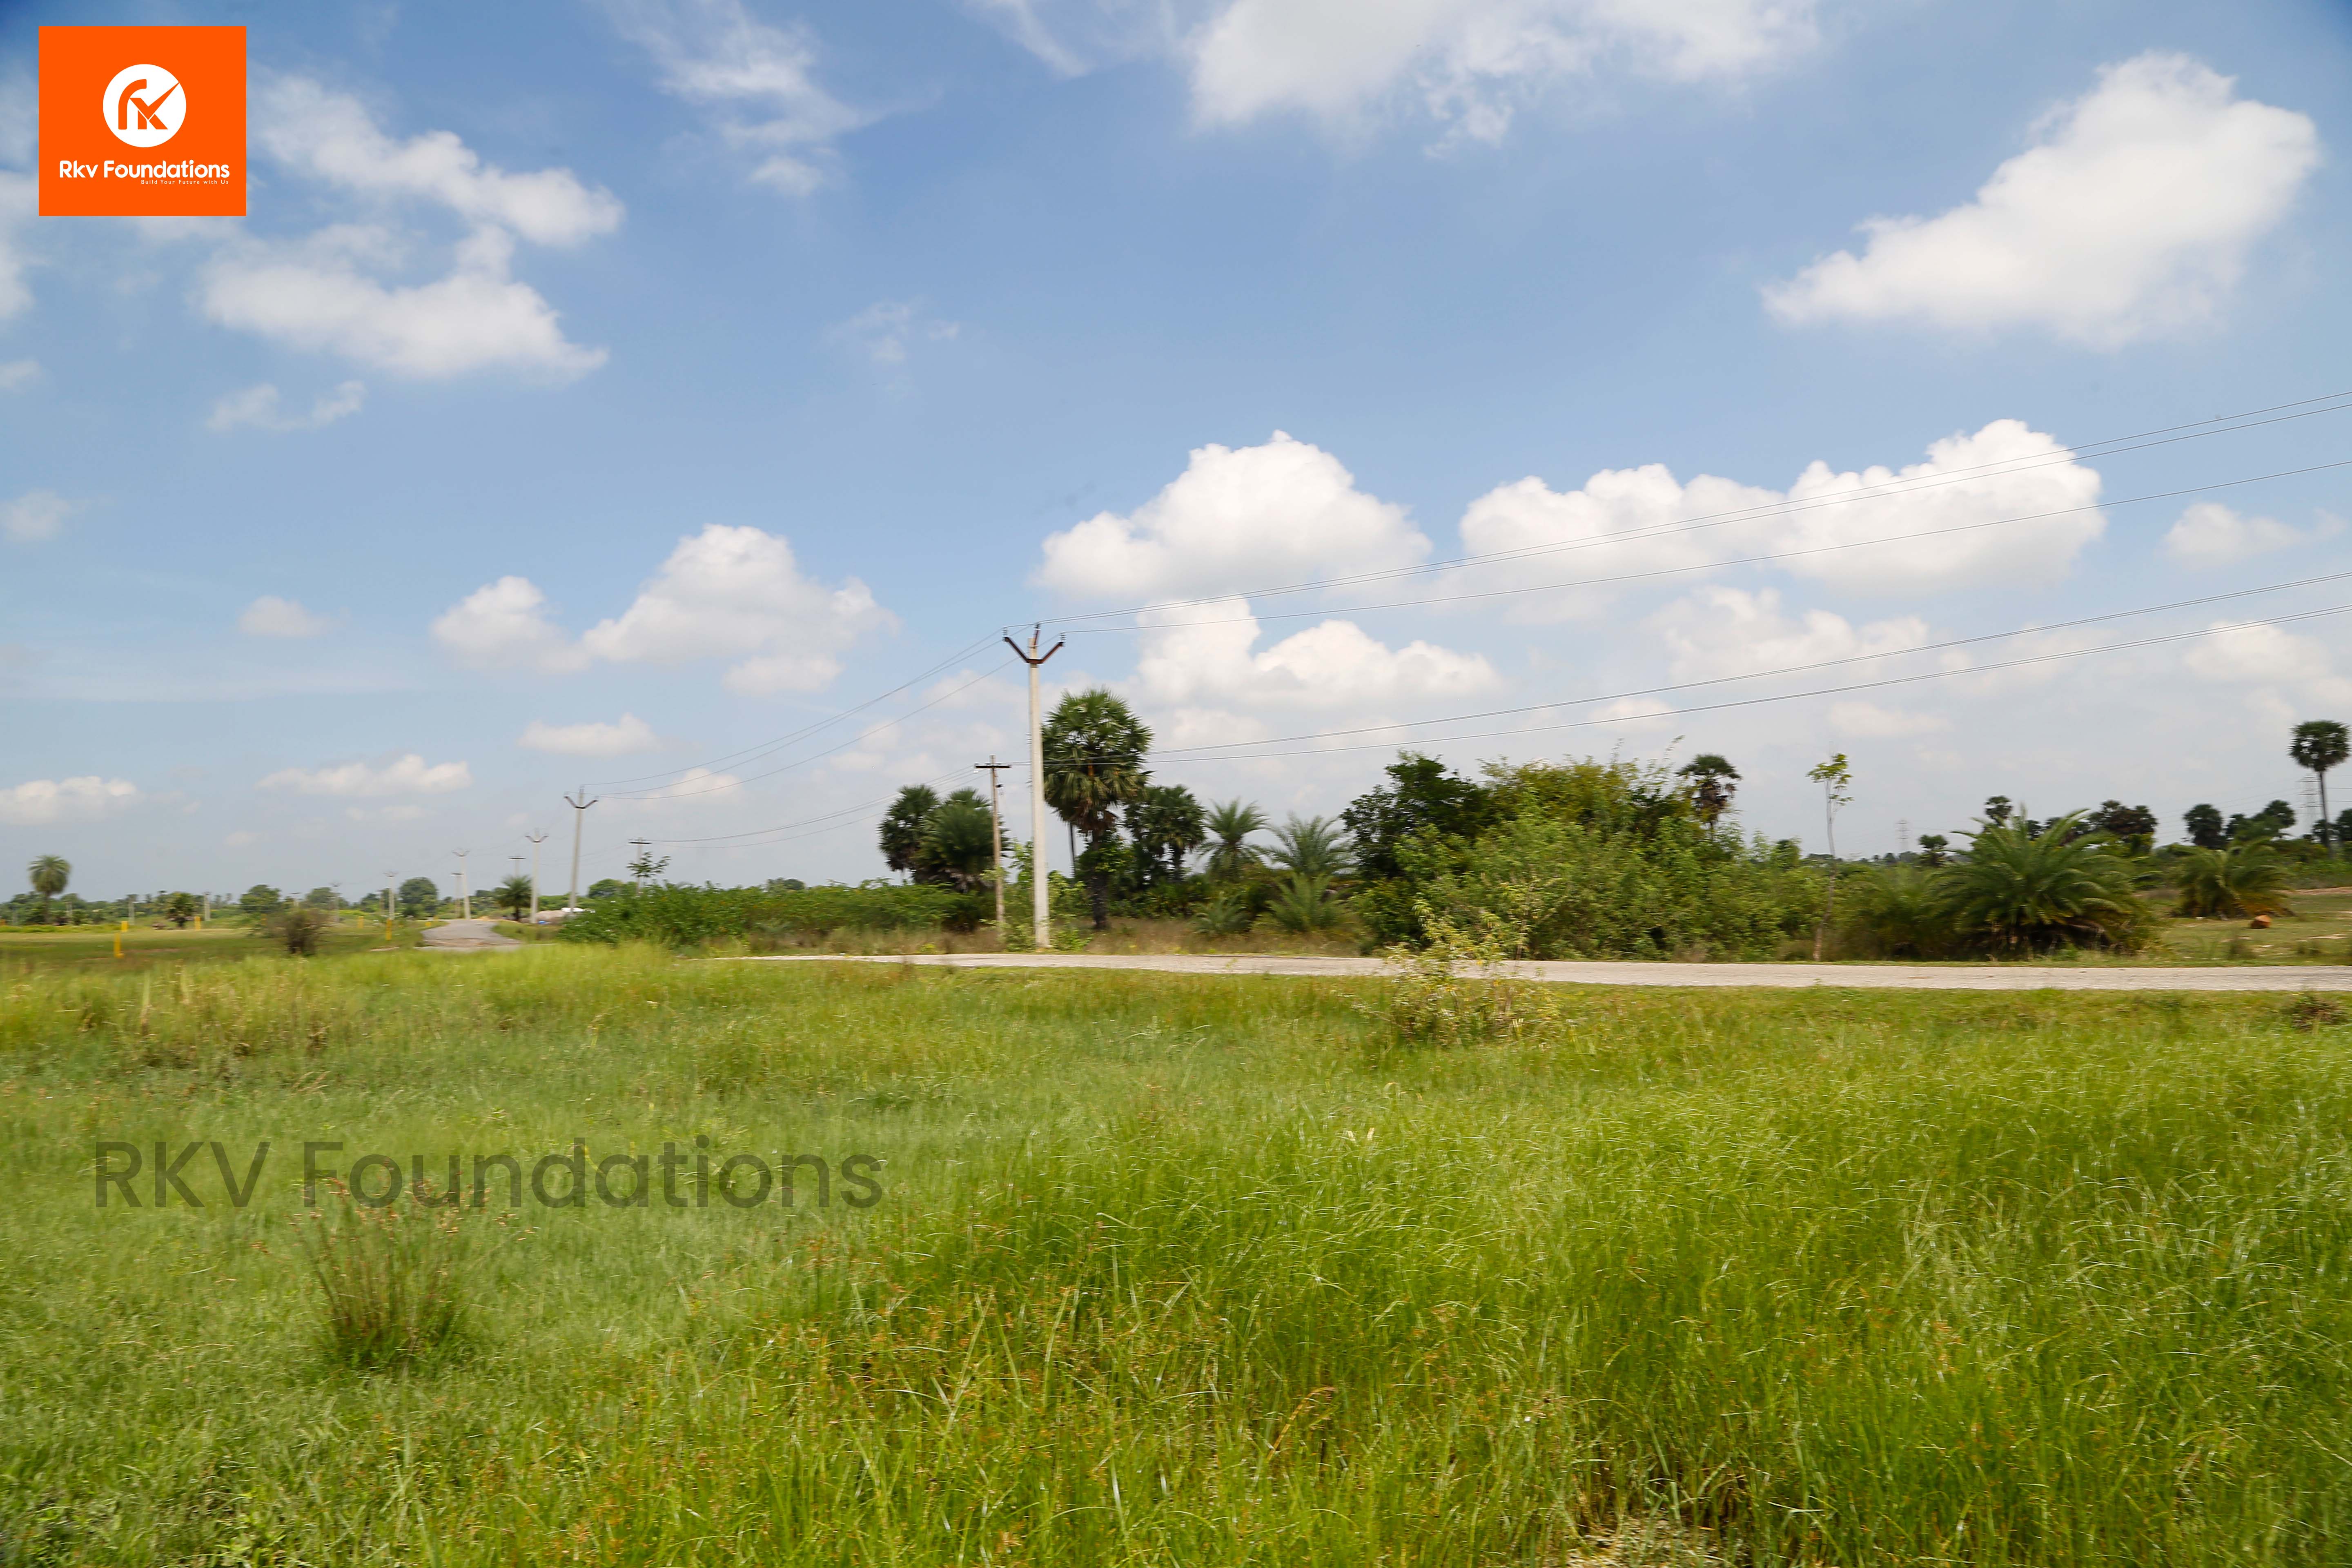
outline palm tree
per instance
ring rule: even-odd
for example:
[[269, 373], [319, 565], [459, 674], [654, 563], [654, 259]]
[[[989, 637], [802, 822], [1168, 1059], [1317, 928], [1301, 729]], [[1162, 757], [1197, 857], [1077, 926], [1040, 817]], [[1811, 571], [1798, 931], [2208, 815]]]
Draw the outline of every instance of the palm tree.
[[528, 875], [514, 875], [503, 880], [493, 891], [492, 900], [495, 906], [503, 908], [510, 919], [520, 921], [527, 917], [533, 895], [533, 882]]
[[1340, 907], [1328, 896], [1329, 876], [1318, 873], [1294, 872], [1284, 879], [1279, 890], [1268, 905], [1264, 919], [1284, 931], [1305, 935], [1339, 925], [1343, 918]]
[[170, 894], [162, 901], [162, 912], [176, 928], [184, 929], [201, 912], [201, 904], [195, 895], [184, 891], [177, 891]]
[[1975, 835], [1965, 860], [1937, 874], [1938, 900], [1959, 934], [2002, 952], [2032, 951], [2077, 941], [2108, 944], [2131, 939], [2147, 917], [2135, 892], [2132, 866], [2097, 837], [2074, 836], [2080, 814], [2073, 814], [2043, 826], [2039, 833], [2029, 834], [2023, 826], [1990, 823]]
[[2248, 917], [2284, 911], [2288, 907], [2282, 894], [2287, 877], [2287, 868], [2269, 844], [2258, 842], [2215, 848], [2193, 848], [2181, 863], [2176, 913], [2189, 917]]
[[1091, 902], [1095, 930], [1108, 930], [1108, 873], [1103, 862], [1113, 843], [1120, 808], [1141, 798], [1149, 784], [1144, 761], [1151, 744], [1151, 733], [1122, 700], [1105, 689], [1095, 689], [1066, 695], [1042, 726], [1045, 801], [1089, 844], [1081, 870]]
[[924, 784], [906, 785], [884, 817], [879, 829], [879, 844], [888, 870], [915, 874], [918, 868], [925, 823], [940, 803], [936, 792]]
[[42, 902], [43, 923], [48, 923], [53, 899], [66, 892], [71, 873], [70, 864], [62, 858], [53, 855], [42, 855], [33, 859], [28, 866], [27, 875], [32, 889], [40, 896]]
[[1348, 873], [1353, 867], [1351, 849], [1341, 826], [1320, 816], [1302, 818], [1293, 814], [1283, 826], [1274, 831], [1278, 846], [1265, 856], [1274, 864], [1296, 876], [1325, 879]]
[[1206, 868], [1213, 877], [1235, 878], [1260, 860], [1261, 851], [1245, 842], [1250, 835], [1269, 826], [1259, 806], [1236, 799], [1213, 806], [1206, 816], [1205, 826], [1212, 847]]
[[976, 792], [960, 791], [932, 812], [923, 825], [920, 857], [924, 869], [944, 877], [965, 893], [985, 885], [995, 863], [995, 837], [990, 809], [978, 799]]
[[2320, 798], [2320, 837], [2330, 843], [2331, 854], [2334, 850], [2326, 785], [2326, 773], [2352, 755], [2352, 734], [2344, 723], [2332, 721], [2309, 721], [2294, 726], [2290, 749], [2291, 758], [2299, 765], [2313, 772], [2317, 781]]
[[1677, 776], [1691, 779], [1690, 794], [1693, 808], [1712, 837], [1718, 818], [1729, 809], [1740, 774], [1727, 759], [1717, 753], [1702, 753], [1677, 771]]
[[1186, 858], [1208, 840], [1208, 828], [1202, 806], [1189, 790], [1180, 785], [1151, 785], [1126, 813], [1129, 834], [1150, 869], [1150, 880], [1181, 881]]

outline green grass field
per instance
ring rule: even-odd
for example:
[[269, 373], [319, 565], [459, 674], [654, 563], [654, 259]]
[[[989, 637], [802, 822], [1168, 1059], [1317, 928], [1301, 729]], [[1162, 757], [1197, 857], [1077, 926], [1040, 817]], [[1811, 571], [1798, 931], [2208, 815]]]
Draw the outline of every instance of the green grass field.
[[[518, 952], [106, 966], [12, 956], [0, 974], [0, 1098], [10, 1264], [0, 1282], [0, 1562], [78, 1563], [1569, 1564], [1580, 1563], [2341, 1564], [2352, 1551], [2352, 1030], [2274, 998], [2179, 995], [1574, 992], [1541, 1038], [1441, 1052], [1390, 1045], [1376, 983], [720, 963], [561, 944]], [[448, 1240], [422, 1214], [369, 1227], [321, 1189], [321, 1215], [396, 1257], [461, 1256], [457, 1335], [414, 1359], [363, 1371], [335, 1352], [303, 1247], [301, 1143], [341, 1142], [327, 1158], [465, 1154], [652, 1154], [700, 1139], [730, 1155], [877, 1156], [878, 1203], [795, 1204], [668, 1205], [462, 1210]], [[206, 1207], [96, 1202], [98, 1142], [219, 1141], [236, 1181], [260, 1138], [272, 1144], [248, 1207], [230, 1206], [208, 1152], [182, 1173]]]

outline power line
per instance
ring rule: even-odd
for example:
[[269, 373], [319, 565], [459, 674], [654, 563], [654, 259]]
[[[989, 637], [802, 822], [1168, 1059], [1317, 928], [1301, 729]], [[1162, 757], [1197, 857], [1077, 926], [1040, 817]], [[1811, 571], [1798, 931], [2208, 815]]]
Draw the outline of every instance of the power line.
[[[2352, 466], [2352, 458], [2291, 469], [2035, 513], [1855, 541], [1603, 576], [1359, 605], [1336, 606], [1292, 612], [1257, 612], [1210, 619], [1109, 626], [1069, 626], [1066, 635], [1128, 635], [1213, 626], [1356, 614], [1612, 584], [1754, 564], [1895, 542], [1904, 542], [2162, 500]], [[1636, 537], [1633, 535], [1612, 535], [1564, 544], [1561, 549], [1606, 547]], [[1220, 603], [1246, 595], [1231, 595], [1216, 599], [1185, 603]]]
[[[1620, 543], [1719, 526], [1735, 521], [1789, 517], [1825, 508], [1889, 496], [1906, 495], [1980, 478], [1999, 478], [2092, 457], [2103, 458], [2352, 409], [2351, 392], [2205, 420], [2193, 426], [2175, 426], [2052, 453], [1864, 486], [1817, 498], [1741, 508], [1601, 537], [1448, 558], [1412, 565], [1287, 584], [1054, 617], [1048, 624], [1066, 625], [1078, 620], [1117, 618], [1158, 610], [1216, 603], [1234, 597], [1265, 598], [1411, 576], [1462, 566], [1490, 564], [1566, 550]], [[2312, 403], [2330, 404], [2269, 419], [2255, 419], [2253, 416]], [[2167, 435], [2186, 428], [2189, 435]]]

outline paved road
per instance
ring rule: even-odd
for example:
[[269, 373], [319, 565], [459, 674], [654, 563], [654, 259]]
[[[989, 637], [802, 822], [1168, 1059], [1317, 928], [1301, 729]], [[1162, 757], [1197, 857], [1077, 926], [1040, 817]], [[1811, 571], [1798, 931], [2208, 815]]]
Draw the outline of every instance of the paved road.
[[[1748, 986], [1995, 991], [2030, 990], [2251, 992], [2352, 991], [2352, 965], [2129, 968], [2084, 965], [1957, 965], [1525, 962], [1502, 966], [1515, 976], [1547, 982], [1603, 985], [1727, 987]], [[1378, 958], [1270, 957], [1170, 954], [1133, 955], [984, 953], [940, 955], [781, 955], [726, 961], [793, 963], [826, 962], [909, 963], [965, 968], [1036, 968], [1146, 971], [1189, 973], [1350, 977], [1380, 975], [1387, 970]]]
[[524, 944], [498, 931], [493, 921], [487, 919], [452, 921], [428, 928], [421, 933], [420, 943], [425, 948], [441, 950], [473, 950], [517, 948]]

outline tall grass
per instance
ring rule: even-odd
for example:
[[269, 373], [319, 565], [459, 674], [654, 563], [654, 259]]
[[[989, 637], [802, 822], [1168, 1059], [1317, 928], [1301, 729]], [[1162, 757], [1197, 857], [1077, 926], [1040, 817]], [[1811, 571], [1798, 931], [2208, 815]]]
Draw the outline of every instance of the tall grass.
[[[1378, 984], [680, 963], [641, 949], [547, 948], [464, 961], [400, 954], [211, 969], [220, 995], [141, 999], [136, 981], [18, 978], [0, 999], [0, 1143], [16, 1268], [0, 1280], [0, 1530], [63, 1561], [1505, 1565], [1717, 1559], [1757, 1563], [2318, 1564], [2352, 1561], [2352, 1471], [2336, 1434], [2352, 1394], [2352, 1030], [2266, 998], [2078, 994], [1565, 992], [1541, 1026], [1445, 1051], [1396, 1046]], [[786, 1147], [884, 1156], [885, 1201], [873, 1210], [524, 1210], [469, 1299], [467, 1356], [351, 1364], [319, 1349], [316, 1285], [287, 1235], [299, 1184], [279, 1169], [247, 1211], [91, 1207], [89, 1140], [334, 1138], [357, 1150], [641, 1150], [704, 1135], [719, 1150]], [[179, 1016], [246, 1016], [272, 998], [336, 1020], [324, 1036], [247, 1026], [243, 1057], [152, 1048]]]

